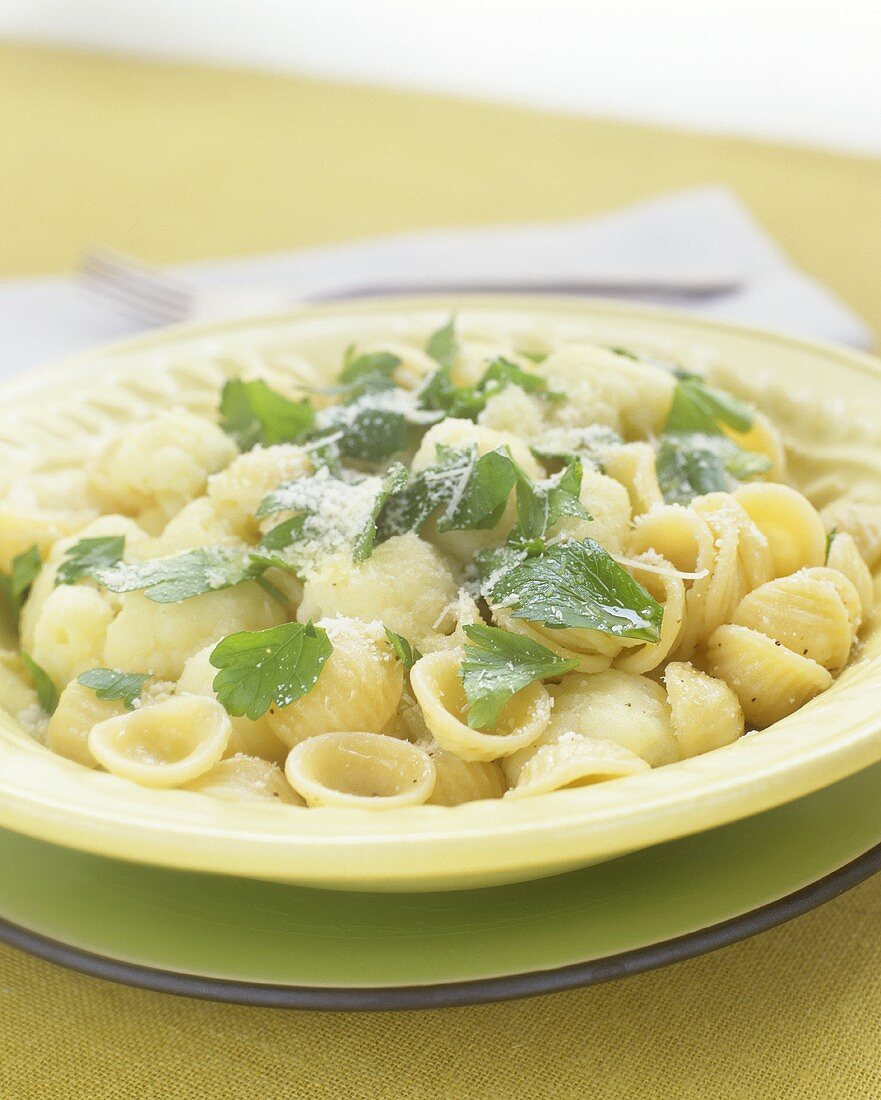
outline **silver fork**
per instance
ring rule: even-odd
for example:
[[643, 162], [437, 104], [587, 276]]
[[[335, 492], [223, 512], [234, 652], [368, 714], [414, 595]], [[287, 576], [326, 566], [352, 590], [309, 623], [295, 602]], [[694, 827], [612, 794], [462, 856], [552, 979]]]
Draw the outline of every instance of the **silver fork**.
[[292, 297], [281, 292], [236, 290], [230, 292], [210, 291], [197, 287], [179, 276], [108, 248], [95, 248], [85, 256], [80, 266], [80, 278], [87, 288], [126, 313], [149, 325], [170, 325], [194, 319], [233, 316], [250, 312], [264, 312], [292, 306]]
[[655, 299], [678, 296], [701, 298], [732, 291], [741, 281], [728, 272], [642, 272], [599, 274], [579, 280], [578, 284], [526, 284], [517, 282], [491, 285], [462, 283], [455, 286], [440, 282], [432, 285], [398, 286], [378, 284], [367, 286], [340, 287], [334, 291], [299, 298], [279, 288], [216, 290], [197, 286], [182, 277], [111, 249], [101, 247], [90, 250], [81, 262], [80, 275], [85, 286], [111, 304], [149, 326], [173, 324], [195, 319], [215, 319], [286, 309], [300, 302], [356, 297], [372, 294], [467, 292], [472, 290], [511, 292], [561, 292]]

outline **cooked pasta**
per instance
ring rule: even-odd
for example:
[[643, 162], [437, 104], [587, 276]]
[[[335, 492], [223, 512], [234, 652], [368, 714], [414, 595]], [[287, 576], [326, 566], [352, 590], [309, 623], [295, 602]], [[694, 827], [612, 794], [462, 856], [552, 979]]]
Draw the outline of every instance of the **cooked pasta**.
[[163, 788], [179, 786], [201, 776], [221, 760], [227, 746], [231, 729], [229, 716], [220, 704], [207, 698], [187, 695], [175, 698], [101, 721], [92, 728], [88, 738], [88, 747], [94, 758], [111, 773], [149, 787]]
[[540, 797], [593, 798], [592, 785], [646, 774], [735, 744], [746, 732], [764, 731], [808, 703], [860, 657], [861, 632], [876, 603], [874, 568], [881, 562], [881, 504], [867, 483], [839, 499], [817, 460], [802, 491], [786, 477], [807, 467], [766, 414], [656, 354], [584, 342], [560, 344], [530, 336], [521, 346], [485, 332], [459, 332], [453, 319], [415, 344], [399, 333], [342, 348], [339, 367], [278, 349], [264, 361], [257, 353], [224, 363], [216, 415], [170, 407], [97, 434], [87, 462], [68, 468], [59, 457], [0, 485], [0, 569], [5, 610], [0, 657], [0, 706], [48, 751], [125, 782], [245, 805], [276, 803], [273, 814], [402, 809], [439, 818], [462, 804]]
[[265, 718], [270, 730], [290, 748], [320, 733], [353, 731], [377, 733], [384, 727], [396, 710], [403, 689], [403, 676], [400, 663], [395, 660], [379, 622], [338, 617], [322, 620], [317, 624], [325, 630], [333, 646], [333, 651], [311, 691], [289, 705], [269, 708]]
[[300, 743], [289, 754], [285, 769], [290, 784], [309, 806], [333, 806], [351, 808], [398, 808], [427, 802], [435, 783], [435, 769], [429, 754], [416, 745], [376, 733], [360, 732], [333, 732], [319, 734]]
[[440, 746], [467, 761], [490, 761], [513, 753], [536, 740], [550, 720], [551, 700], [542, 684], [532, 683], [507, 703], [493, 733], [486, 733], [467, 724], [467, 701], [459, 673], [463, 655], [462, 650], [449, 650], [429, 654], [416, 663], [411, 671], [411, 683], [429, 730]]
[[278, 765], [260, 757], [239, 753], [222, 760], [196, 778], [185, 784], [184, 789], [226, 801], [240, 802], [257, 801], [274, 801], [297, 806], [304, 806], [305, 802], [289, 785], [282, 770]]

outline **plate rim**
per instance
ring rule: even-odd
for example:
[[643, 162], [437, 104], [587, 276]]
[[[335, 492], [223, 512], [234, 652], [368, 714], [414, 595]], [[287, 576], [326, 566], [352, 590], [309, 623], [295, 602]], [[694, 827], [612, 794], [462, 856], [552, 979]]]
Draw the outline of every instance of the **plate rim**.
[[555, 968], [462, 981], [385, 987], [285, 985], [228, 979], [158, 968], [101, 955], [38, 933], [0, 917], [0, 942], [42, 960], [88, 976], [139, 989], [200, 1000], [251, 1007], [330, 1012], [416, 1011], [503, 1002], [593, 986], [657, 969], [709, 953], [777, 927], [826, 904], [881, 872], [881, 841], [841, 867], [780, 898], [716, 924], [632, 950]]

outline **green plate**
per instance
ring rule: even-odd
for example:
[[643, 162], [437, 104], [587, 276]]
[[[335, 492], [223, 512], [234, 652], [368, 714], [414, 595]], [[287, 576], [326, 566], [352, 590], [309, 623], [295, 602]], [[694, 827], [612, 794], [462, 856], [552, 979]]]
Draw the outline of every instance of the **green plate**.
[[385, 1009], [463, 1004], [548, 992], [618, 977], [711, 950], [787, 920], [841, 893], [881, 868], [881, 767], [880, 763], [815, 794], [740, 822], [551, 879], [480, 890], [425, 894], [348, 894], [221, 876], [181, 872], [110, 860], [46, 844], [11, 832], [0, 832], [0, 938], [28, 951], [88, 973], [157, 990], [258, 1005], [324, 1009]]

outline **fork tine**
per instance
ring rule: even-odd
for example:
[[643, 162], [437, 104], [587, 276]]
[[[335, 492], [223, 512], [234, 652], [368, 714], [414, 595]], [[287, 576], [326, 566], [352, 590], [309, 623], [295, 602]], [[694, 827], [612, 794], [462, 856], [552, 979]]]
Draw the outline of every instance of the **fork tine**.
[[81, 274], [90, 288], [152, 321], [166, 322], [184, 320], [192, 310], [194, 296], [192, 290], [184, 283], [159, 270], [107, 249], [95, 249], [85, 256], [81, 265]]
[[160, 304], [130, 290], [123, 284], [107, 277], [90, 272], [81, 272], [81, 284], [90, 292], [142, 321], [152, 325], [173, 323], [185, 319], [186, 311], [167, 304]]

